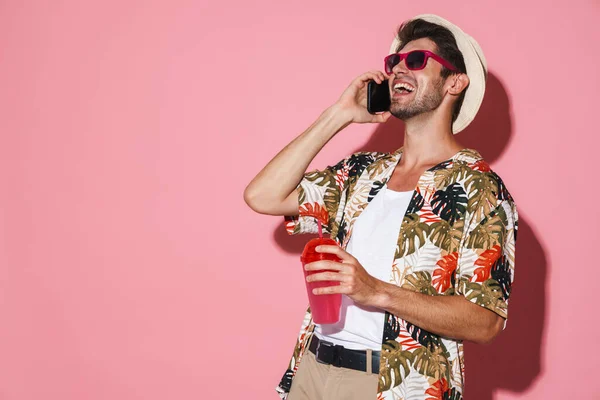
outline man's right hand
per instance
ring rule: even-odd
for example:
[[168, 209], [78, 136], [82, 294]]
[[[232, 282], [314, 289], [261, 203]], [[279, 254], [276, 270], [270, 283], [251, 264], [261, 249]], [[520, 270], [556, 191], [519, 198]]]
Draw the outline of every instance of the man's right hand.
[[344, 92], [336, 103], [323, 112], [319, 118], [305, 131], [291, 142], [270, 161], [249, 184], [244, 192], [244, 198], [247, 204], [255, 211], [263, 214], [276, 215], [298, 215], [298, 193], [295, 189], [303, 177], [310, 163], [327, 142], [347, 125], [353, 122], [358, 123], [383, 123], [392, 115], [388, 112], [374, 115], [369, 113], [367, 109], [367, 88], [369, 79], [380, 83], [387, 78], [383, 72], [373, 71], [364, 74], [355, 79]]
[[377, 114], [372, 114], [367, 111], [367, 89], [369, 80], [373, 80], [379, 84], [383, 81], [388, 78], [382, 71], [370, 71], [357, 77], [342, 94], [340, 98], [335, 104], [336, 108], [347, 115], [351, 122], [358, 123], [379, 123], [386, 122], [392, 114], [389, 111]]

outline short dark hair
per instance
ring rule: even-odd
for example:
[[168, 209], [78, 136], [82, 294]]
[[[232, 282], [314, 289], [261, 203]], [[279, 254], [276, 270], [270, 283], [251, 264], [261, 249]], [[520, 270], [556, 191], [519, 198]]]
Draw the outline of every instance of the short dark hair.
[[[409, 42], [423, 38], [427, 38], [434, 42], [437, 48], [437, 54], [451, 63], [457, 69], [459, 73], [466, 73], [466, 68], [463, 56], [459, 49], [454, 36], [451, 31], [444, 27], [421, 19], [416, 19], [403, 23], [398, 30], [397, 37], [401, 44], [396, 51], [398, 52]], [[453, 123], [458, 116], [468, 87], [460, 94], [454, 106], [452, 117]], [[450, 70], [442, 66], [441, 77], [446, 78], [457, 73]]]

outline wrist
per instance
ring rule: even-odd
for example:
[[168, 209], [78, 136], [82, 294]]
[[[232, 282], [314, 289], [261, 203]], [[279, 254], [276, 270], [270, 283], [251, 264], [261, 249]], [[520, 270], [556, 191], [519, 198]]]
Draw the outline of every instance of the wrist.
[[324, 115], [326, 115], [334, 121], [342, 129], [352, 123], [352, 117], [351, 112], [339, 104], [337, 102], [325, 110]]
[[379, 281], [378, 285], [377, 285], [373, 302], [372, 306], [383, 310], [388, 311], [391, 299], [391, 295], [389, 286], [390, 285], [382, 281]]

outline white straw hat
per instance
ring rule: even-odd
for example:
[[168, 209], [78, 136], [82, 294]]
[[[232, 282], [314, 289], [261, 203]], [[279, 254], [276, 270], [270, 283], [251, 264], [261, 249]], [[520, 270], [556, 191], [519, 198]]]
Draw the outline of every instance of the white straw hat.
[[[450, 30], [455, 37], [458, 47], [462, 54], [465, 62], [467, 76], [469, 77], [470, 82], [459, 114], [452, 127], [453, 133], [455, 134], [465, 129], [474, 119], [482, 103], [485, 91], [487, 74], [487, 64], [481, 48], [476, 41], [457, 26], [443, 18], [433, 14], [423, 14], [413, 18], [410, 20], [421, 19], [442, 26]], [[401, 44], [396, 36], [390, 48], [390, 53], [395, 53]]]

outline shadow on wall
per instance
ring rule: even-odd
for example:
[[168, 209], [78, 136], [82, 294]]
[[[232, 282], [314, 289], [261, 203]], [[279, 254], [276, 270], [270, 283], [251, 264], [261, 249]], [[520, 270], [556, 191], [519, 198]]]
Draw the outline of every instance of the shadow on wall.
[[515, 266], [515, 279], [509, 304], [508, 318], [506, 328], [491, 345], [478, 345], [471, 343], [465, 343], [465, 399], [491, 400], [494, 398], [493, 393], [498, 389], [514, 392], [524, 392], [530, 387], [541, 371], [541, 343], [543, 338], [545, 322], [547, 265], [545, 253], [528, 222], [521, 218], [519, 222]]
[[[515, 281], [509, 305], [509, 317], [506, 330], [490, 345], [465, 344], [465, 399], [492, 400], [495, 392], [499, 389], [515, 392], [524, 392], [529, 388], [541, 371], [541, 343], [543, 338], [545, 322], [547, 263], [545, 253], [529, 224], [521, 212], [516, 249], [516, 266]], [[466, 130], [458, 134], [457, 138], [464, 147], [473, 148], [480, 152], [486, 161], [491, 164], [500, 157], [510, 140], [512, 133], [510, 106], [508, 96], [502, 84], [494, 74], [490, 73], [488, 77], [486, 95], [477, 117]], [[370, 151], [391, 152], [402, 146], [404, 124], [396, 118], [391, 118], [387, 123], [378, 126], [367, 143], [354, 151]], [[300, 255], [306, 242], [315, 235], [290, 236], [286, 234], [283, 221], [274, 232], [274, 240], [285, 252]], [[515, 198], [519, 212], [519, 198]], [[340, 160], [331, 160], [331, 165]], [[506, 182], [509, 190], [511, 182]]]

